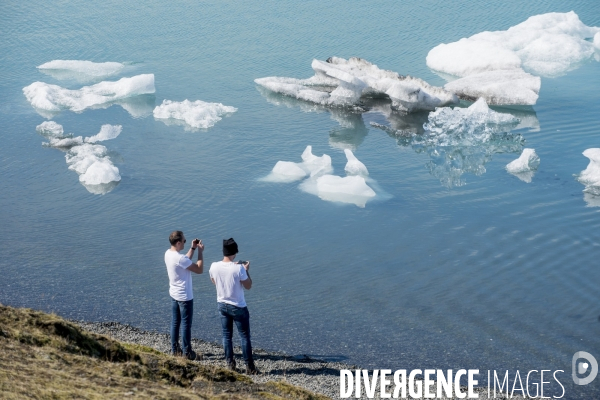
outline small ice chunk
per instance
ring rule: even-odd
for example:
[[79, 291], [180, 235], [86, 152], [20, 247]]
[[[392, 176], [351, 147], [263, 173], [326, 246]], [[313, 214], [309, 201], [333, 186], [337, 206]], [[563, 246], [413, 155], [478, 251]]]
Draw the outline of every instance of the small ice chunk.
[[324, 200], [355, 204], [360, 207], [365, 207], [367, 201], [377, 195], [366, 183], [365, 179], [360, 176], [350, 176], [342, 177], [331, 175], [323, 175], [316, 179], [317, 192], [318, 196]]
[[[583, 155], [589, 159], [590, 161], [586, 169], [580, 173], [578, 177], [578, 181], [585, 185], [588, 192], [592, 191], [595, 189], [600, 189], [600, 148], [589, 148], [584, 151]], [[600, 191], [596, 194], [600, 195]]]
[[154, 117], [158, 119], [174, 119], [183, 121], [192, 128], [201, 128], [206, 129], [213, 126], [222, 119], [221, 117], [226, 114], [236, 112], [237, 108], [224, 105], [220, 103], [210, 103], [199, 100], [192, 102], [186, 99], [182, 102], [178, 102], [169, 100], [163, 100], [163, 103], [155, 108], [153, 112]]
[[105, 158], [91, 164], [84, 173], [79, 176], [80, 182], [87, 185], [95, 185], [106, 184], [111, 182], [120, 181], [121, 179], [118, 168], [114, 166], [111, 161]]
[[589, 27], [582, 23], [576, 13], [572, 11], [567, 13], [550, 13], [533, 16], [523, 22], [504, 31], [483, 32], [448, 44], [440, 44], [428, 53], [426, 63], [433, 70], [459, 77], [495, 70], [516, 69], [521, 68], [537, 76], [553, 77], [562, 75], [593, 55], [595, 45], [586, 39], [592, 38], [600, 31], [599, 27]]
[[327, 174], [333, 172], [331, 158], [328, 154], [323, 154], [323, 156], [316, 156], [312, 154], [312, 146], [308, 145], [302, 154], [301, 157], [303, 161], [302, 165], [309, 173], [311, 177], [315, 177], [320, 175]]
[[[124, 68], [124, 64], [116, 62], [108, 62], [98, 63], [90, 61], [80, 60], [54, 60], [36, 67], [44, 72], [48, 71], [49, 72], [58, 79], [67, 79], [73, 75], [83, 75], [91, 77], [106, 77], [118, 74]], [[52, 73], [55, 71], [60, 73], [58, 74]]]
[[23, 93], [32, 106], [37, 109], [56, 112], [63, 110], [70, 110], [76, 112], [80, 112], [88, 108], [102, 105], [138, 95], [155, 93], [154, 78], [154, 74], [143, 74], [128, 78], [123, 78], [117, 81], [104, 81], [94, 85], [81, 87], [83, 88], [76, 90], [66, 89], [56, 85], [47, 84], [43, 82], [35, 82], [23, 89]]
[[80, 182], [87, 185], [94, 185], [107, 184], [111, 182], [120, 181], [121, 179], [118, 168], [114, 166], [107, 154], [107, 150], [105, 146], [93, 144], [85, 143], [78, 146], [72, 147], [65, 156], [68, 168], [78, 173]]
[[595, 34], [594, 37], [593, 43], [596, 49], [599, 50], [600, 50], [600, 32], [599, 32]]
[[540, 159], [535, 152], [535, 150], [530, 148], [524, 148], [519, 158], [513, 161], [506, 165], [507, 171], [514, 174], [522, 173], [536, 170], [540, 163]]
[[299, 180], [304, 178], [307, 176], [307, 172], [297, 163], [285, 161], [278, 161], [273, 169], [269, 175], [261, 180], [272, 182], [291, 182]]
[[499, 70], [487, 71], [467, 76], [447, 83], [443, 88], [455, 94], [460, 98], [468, 100], [472, 100], [480, 98], [484, 98], [488, 104], [497, 105], [534, 105], [537, 101], [539, 92], [541, 85], [541, 79], [525, 72], [521, 69], [513, 69], [509, 70]]
[[47, 138], [65, 138], [63, 126], [59, 124], [54, 121], [45, 121], [36, 127], [36, 131], [41, 135]]
[[365, 177], [369, 174], [367, 169], [365, 165], [360, 161], [356, 158], [352, 151], [348, 149], [344, 150], [347, 159], [347, 163], [345, 167], [345, 170], [348, 175], [357, 175]]
[[121, 133], [122, 129], [122, 125], [116, 125], [104, 124], [101, 128], [99, 133], [93, 136], [85, 138], [85, 142], [90, 143], [94, 143], [108, 140], [116, 138]]

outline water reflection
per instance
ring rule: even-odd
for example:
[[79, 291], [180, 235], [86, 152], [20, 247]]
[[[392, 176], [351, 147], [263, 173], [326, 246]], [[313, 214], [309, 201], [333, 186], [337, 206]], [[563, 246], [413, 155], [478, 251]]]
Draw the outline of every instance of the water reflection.
[[[363, 98], [359, 108], [336, 108], [310, 103], [270, 91], [258, 85], [257, 90], [269, 103], [290, 108], [298, 108], [305, 112], [327, 113], [340, 125], [329, 131], [329, 142], [332, 147], [354, 150], [361, 145], [369, 130], [364, 121], [363, 113], [376, 113], [385, 117], [387, 125], [371, 122], [371, 126], [383, 130], [396, 140], [398, 145], [404, 147], [410, 146], [418, 153], [425, 153], [430, 157], [426, 165], [431, 174], [440, 180], [443, 185], [449, 188], [466, 185], [463, 175], [472, 174], [479, 176], [487, 172], [485, 167], [495, 153], [520, 153], [525, 143], [523, 135], [511, 131], [540, 131], [539, 121], [533, 108], [528, 106], [518, 106], [511, 108], [497, 107], [485, 108], [483, 114], [475, 115], [471, 121], [462, 121], [457, 125], [452, 121], [446, 126], [442, 125], [434, 132], [429, 131], [424, 127], [433, 113], [425, 112], [404, 113], [393, 110], [389, 99], [373, 98]], [[518, 174], [518, 178], [526, 182], [531, 182], [531, 174]], [[469, 105], [463, 102], [462, 106]]]
[[[395, 139], [398, 145], [404, 147], [412, 147], [415, 152], [428, 154], [429, 158], [426, 167], [432, 175], [439, 179], [443, 186], [450, 188], [465, 185], [464, 174], [471, 174], [481, 177], [486, 171], [485, 167], [495, 153], [520, 153], [525, 143], [523, 136], [518, 133], [510, 133], [514, 130], [527, 129], [532, 132], [540, 129], [539, 122], [533, 109], [518, 109], [514, 110], [494, 108], [502, 114], [508, 114], [519, 119], [513, 123], [488, 125], [484, 129], [469, 127], [470, 131], [461, 130], [453, 131], [454, 125], [450, 124], [435, 132], [428, 131], [423, 126], [428, 120], [429, 114], [406, 114], [392, 113], [387, 118], [391, 126], [379, 124], [372, 122], [371, 125], [384, 131], [391, 137]], [[530, 182], [532, 177], [527, 174], [519, 174], [518, 178], [526, 182]], [[475, 118], [476, 123], [482, 123]]]

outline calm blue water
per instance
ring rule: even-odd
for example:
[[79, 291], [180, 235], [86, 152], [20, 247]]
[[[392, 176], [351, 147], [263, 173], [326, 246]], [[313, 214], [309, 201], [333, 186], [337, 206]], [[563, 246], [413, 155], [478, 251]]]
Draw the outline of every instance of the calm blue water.
[[[583, 186], [573, 178], [589, 164], [581, 151], [600, 146], [600, 64], [593, 60], [557, 79], [543, 79], [539, 102], [525, 115], [534, 127], [517, 130], [541, 158], [541, 166], [529, 185], [503, 170], [519, 153], [494, 153], [479, 163], [485, 173], [461, 175], [463, 186], [448, 187], [432, 170], [431, 153], [397, 140], [369, 123], [418, 126], [428, 119], [426, 114], [388, 120], [376, 111], [362, 115], [334, 113], [260, 91], [252, 80], [267, 76], [311, 77], [311, 59], [360, 56], [384, 68], [442, 85], [444, 81], [425, 66], [425, 56], [432, 47], [486, 30], [503, 30], [539, 13], [574, 10], [587, 26], [600, 26], [599, 1], [510, 1], [478, 6], [469, 1], [425, 2], [369, 2], [352, 5], [346, 2], [192, 2], [177, 7], [156, 2], [131, 6], [114, 0], [90, 7], [87, 2], [3, 2], [0, 6], [0, 303], [57, 312], [72, 319], [115, 320], [165, 332], [170, 318], [167, 277], [162, 258], [169, 233], [176, 228], [205, 240], [207, 262], [221, 259], [221, 239], [234, 236], [240, 246], [240, 258], [252, 260], [254, 288], [247, 294], [255, 346], [347, 362], [370, 368], [561, 369], [569, 398], [600, 397], [600, 378], [587, 387], [575, 387], [570, 378], [572, 353], [583, 349], [600, 359], [600, 209], [582, 193]], [[105, 123], [123, 125], [120, 137], [106, 144], [123, 178], [119, 185], [107, 195], [92, 195], [78, 181], [59, 150], [44, 147], [35, 127], [45, 120], [27, 103], [21, 89], [37, 80], [78, 89], [82, 84], [57, 81], [34, 68], [54, 59], [130, 62], [122, 77], [154, 72], [157, 92], [140, 100], [139, 107], [149, 112], [164, 99], [212, 101], [239, 108], [207, 131], [190, 132], [148, 117], [134, 118], [122, 107], [60, 113], [52, 119], [76, 135], [91, 136]], [[349, 144], [390, 199], [368, 203], [365, 208], [328, 202], [299, 190], [297, 185], [260, 182], [278, 160], [300, 161], [300, 154], [309, 143], [315, 154], [330, 154], [337, 173], [343, 173], [345, 158], [340, 146]], [[220, 337], [214, 290], [206, 274], [195, 277], [195, 336], [216, 341]]]

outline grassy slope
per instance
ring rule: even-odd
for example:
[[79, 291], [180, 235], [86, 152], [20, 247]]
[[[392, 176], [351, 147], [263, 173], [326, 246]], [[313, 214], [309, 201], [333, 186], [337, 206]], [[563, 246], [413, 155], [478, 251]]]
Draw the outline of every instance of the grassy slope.
[[207, 366], [178, 357], [173, 357], [143, 346], [124, 344], [104, 336], [87, 332], [57, 316], [28, 309], [20, 309], [0, 305], [0, 399], [70, 399], [74, 398], [93, 399], [149, 398], [162, 399], [220, 398], [225, 399], [327, 399], [322, 396], [314, 394], [281, 381], [262, 384], [253, 383], [249, 377], [216, 367]]

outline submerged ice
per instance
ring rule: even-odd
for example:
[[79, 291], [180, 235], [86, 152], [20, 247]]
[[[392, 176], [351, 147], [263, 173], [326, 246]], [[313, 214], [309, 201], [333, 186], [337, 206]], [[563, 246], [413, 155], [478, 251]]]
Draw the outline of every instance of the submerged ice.
[[438, 45], [429, 52], [426, 59], [428, 67], [443, 74], [463, 78], [445, 85], [445, 89], [465, 98], [483, 97], [491, 104], [535, 104], [540, 87], [540, 80], [533, 76], [553, 77], [563, 75], [594, 55], [594, 43], [588, 39], [594, 38], [600, 31], [599, 27], [589, 27], [582, 23], [577, 15], [572, 11], [567, 13], [551, 13], [533, 16], [523, 22], [504, 31], [486, 31], [451, 43]]
[[348, 60], [336, 57], [331, 57], [325, 61], [314, 59], [311, 65], [316, 74], [312, 77], [307, 79], [300, 79], [280, 77], [269, 77], [256, 79], [255, 83], [275, 92], [313, 103], [329, 106], [346, 106], [355, 107], [361, 105], [361, 97], [387, 97], [395, 109], [409, 112], [419, 110], [433, 110], [437, 107], [458, 103], [458, 99], [455, 95], [441, 88], [433, 86], [418, 78], [400, 75], [396, 72], [380, 69], [375, 65], [365, 60], [353, 57]]
[[415, 132], [411, 130], [395, 129], [374, 123], [372, 125], [385, 131], [397, 140], [399, 146], [410, 146], [418, 153], [427, 153], [430, 159], [426, 165], [431, 174], [438, 179], [445, 187], [453, 187], [465, 185], [463, 175], [469, 173], [479, 176], [486, 172], [485, 164], [491, 160], [493, 154], [500, 153], [513, 153], [522, 151], [524, 141], [521, 135], [509, 133], [519, 124], [519, 119], [510, 114], [500, 113], [490, 109], [482, 98], [467, 108], [441, 108], [429, 114], [428, 120], [423, 126], [423, 132]]
[[163, 120], [176, 120], [184, 122], [188, 126], [196, 129], [200, 128], [205, 129], [212, 127], [226, 115], [237, 111], [237, 108], [224, 105], [220, 103], [210, 103], [199, 100], [193, 101], [186, 100], [179, 102], [164, 99], [162, 104], [158, 106], [152, 111], [155, 118]]
[[57, 85], [48, 84], [43, 82], [35, 82], [23, 89], [23, 93], [32, 106], [36, 109], [51, 112], [58, 112], [64, 110], [68, 110], [76, 112], [80, 112], [86, 109], [112, 103], [140, 95], [155, 93], [154, 78], [154, 74], [143, 74], [128, 78], [122, 78], [117, 81], [105, 81], [89, 86], [85, 86], [80, 89], [74, 90], [63, 88]]
[[108, 149], [104, 146], [95, 143], [116, 138], [122, 132], [122, 126], [105, 124], [96, 135], [84, 138], [80, 136], [74, 138], [72, 134], [65, 134], [62, 126], [53, 121], [46, 121], [36, 127], [36, 131], [49, 140], [48, 146], [62, 149], [67, 152], [65, 158], [69, 169], [78, 173], [80, 182], [92, 193], [99, 194], [104, 194], [112, 190], [121, 179], [118, 168], [113, 164], [108, 154]]

